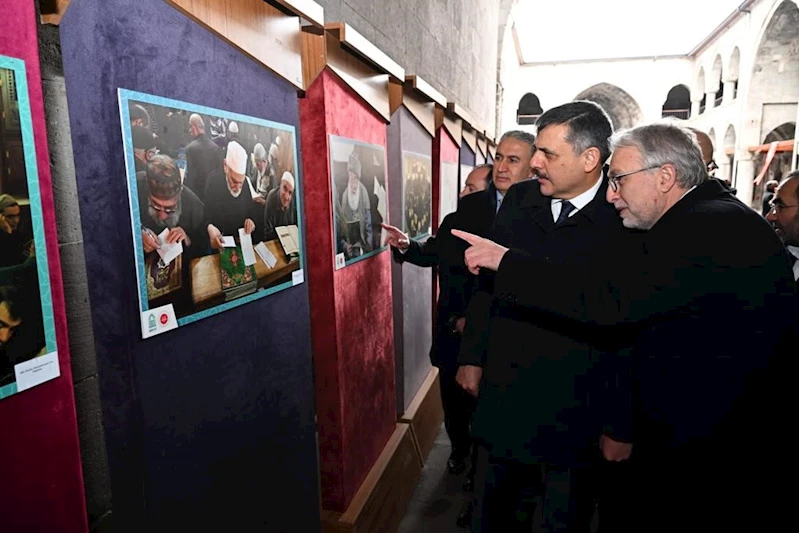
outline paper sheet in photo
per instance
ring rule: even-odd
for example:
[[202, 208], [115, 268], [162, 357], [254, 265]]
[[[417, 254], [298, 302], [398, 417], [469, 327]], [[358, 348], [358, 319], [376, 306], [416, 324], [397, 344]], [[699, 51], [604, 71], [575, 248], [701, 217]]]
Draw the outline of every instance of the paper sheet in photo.
[[263, 242], [262, 242], [257, 245], [254, 248], [265, 264], [270, 268], [274, 268], [277, 262], [277, 260], [274, 256], [268, 249]]
[[234, 247], [236, 246], [235, 241], [233, 236], [224, 236], [222, 237], [223, 241], [223, 246], [226, 247]]
[[253, 249], [252, 239], [250, 234], [245, 233], [244, 229], [240, 227], [239, 232], [239, 236], [242, 252], [244, 259], [245, 265], [248, 266], [255, 264], [256, 258]]
[[173, 244], [169, 244], [167, 240], [169, 233], [169, 229], [165, 228], [158, 236], [160, 245], [157, 251], [161, 259], [164, 263], [166, 265], [170, 264], [175, 258], [182, 254], [183, 250], [182, 240]]

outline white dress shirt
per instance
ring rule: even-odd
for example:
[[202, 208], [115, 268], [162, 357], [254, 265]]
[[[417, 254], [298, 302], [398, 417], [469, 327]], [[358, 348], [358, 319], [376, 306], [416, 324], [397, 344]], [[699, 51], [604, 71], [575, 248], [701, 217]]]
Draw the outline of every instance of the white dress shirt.
[[[593, 200], [600, 187], [602, 182], [601, 176], [592, 187], [579, 195], [569, 200], [569, 202], [575, 207], [570, 214], [569, 212], [569, 217], [571, 217]], [[551, 199], [551, 211], [553, 216], [553, 220], [557, 221], [562, 208], [563, 199]]]

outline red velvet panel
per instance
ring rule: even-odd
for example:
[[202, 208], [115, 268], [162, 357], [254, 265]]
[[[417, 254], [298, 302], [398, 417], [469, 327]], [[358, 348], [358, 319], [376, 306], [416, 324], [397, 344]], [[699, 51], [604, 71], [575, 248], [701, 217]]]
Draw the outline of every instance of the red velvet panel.
[[330, 510], [344, 511], [393, 432], [396, 420], [390, 258], [386, 251], [334, 272], [328, 134], [386, 147], [386, 129], [384, 121], [333, 73], [326, 68], [309, 89], [300, 104], [304, 174], [305, 178], [306, 234], [310, 259], [308, 268], [316, 385], [316, 407], [319, 420], [323, 507]]
[[47, 250], [61, 377], [0, 401], [0, 459], [0, 530], [17, 533], [24, 532], [56, 531], [66, 533], [86, 531], [87, 526], [74, 397], [72, 383], [65, 311], [46, 134], [37, 40], [37, 25], [34, 2], [27, 0], [4, 0], [0, 9], [0, 54], [23, 59], [26, 67], [45, 231], [47, 236]]

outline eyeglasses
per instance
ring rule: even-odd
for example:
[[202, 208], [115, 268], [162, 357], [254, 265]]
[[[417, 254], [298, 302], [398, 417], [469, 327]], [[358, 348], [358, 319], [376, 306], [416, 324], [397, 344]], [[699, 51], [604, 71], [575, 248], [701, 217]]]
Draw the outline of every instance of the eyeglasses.
[[146, 150], [145, 155], [146, 160], [149, 161], [154, 157], [160, 153], [158, 149], [155, 148]]
[[799, 204], [784, 204], [780, 202], [773, 202], [771, 203], [770, 204], [770, 212], [772, 209], [775, 213], [787, 208], [795, 207], [799, 207]]
[[662, 165], [658, 165], [619, 174], [618, 175], [608, 176], [609, 184], [610, 188], [616, 193], [619, 189], [619, 183], [622, 178], [638, 173], [642, 172], [646, 172], [658, 169]]
[[163, 213], [167, 215], [171, 215], [177, 213], [179, 209], [179, 204], [174, 207], [168, 208], [161, 207], [154, 204], [150, 200], [149, 207], [155, 211], [161, 213]]
[[714, 160], [712, 160], [707, 163], [707, 167], [706, 167], [708, 172], [711, 172], [718, 169], [719, 168], [717, 164]]

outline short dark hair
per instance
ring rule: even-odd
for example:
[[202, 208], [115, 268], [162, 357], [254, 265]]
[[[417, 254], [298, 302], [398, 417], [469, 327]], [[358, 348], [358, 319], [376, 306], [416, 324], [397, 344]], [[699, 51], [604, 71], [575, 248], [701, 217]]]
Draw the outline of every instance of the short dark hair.
[[540, 116], [536, 122], [538, 133], [552, 125], [567, 125], [568, 133], [566, 139], [573, 147], [575, 154], [579, 155], [589, 148], [594, 147], [599, 150], [602, 164], [610, 157], [609, 139], [613, 133], [612, 123], [608, 115], [600, 106], [593, 102], [582, 100], [576, 100], [548, 110]]
[[536, 149], [535, 144], [535, 135], [521, 130], [512, 130], [506, 132], [502, 135], [498, 144], [507, 138], [511, 138], [523, 143], [527, 144], [530, 148], [531, 156], [535, 153]]
[[12, 319], [18, 319], [20, 318], [18, 306], [19, 304], [19, 291], [16, 287], [5, 285], [7, 286], [0, 286], [0, 304], [6, 303], [8, 308], [9, 314]]

